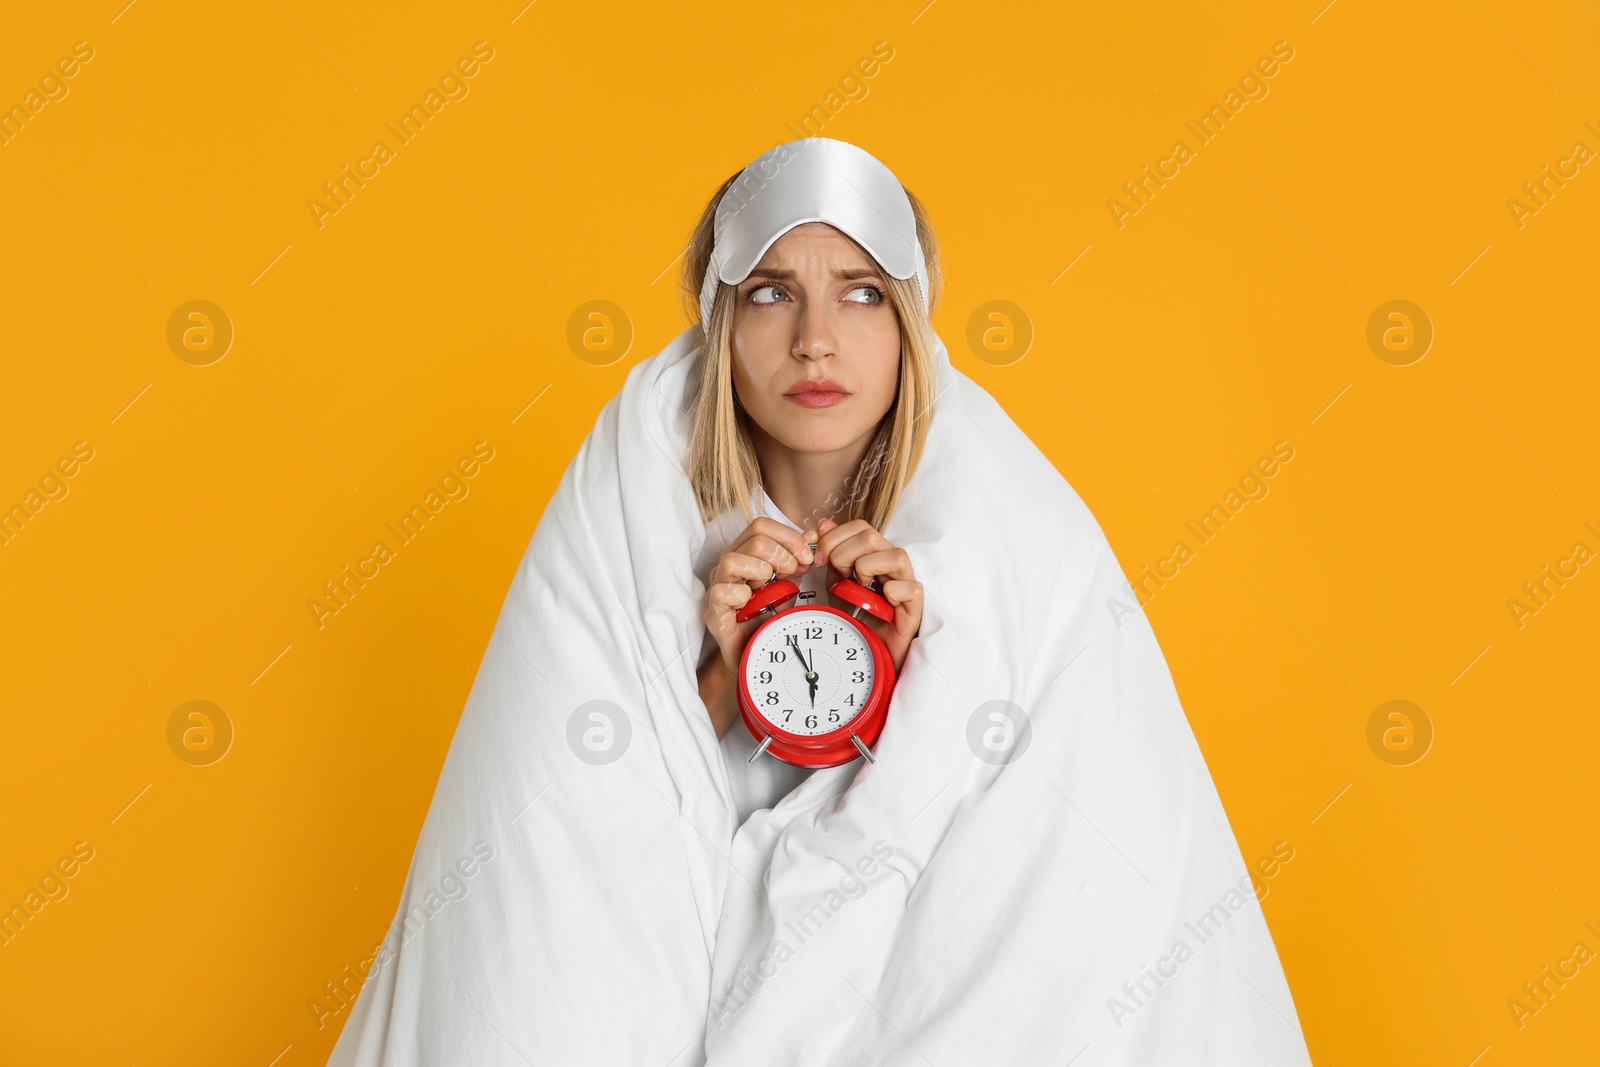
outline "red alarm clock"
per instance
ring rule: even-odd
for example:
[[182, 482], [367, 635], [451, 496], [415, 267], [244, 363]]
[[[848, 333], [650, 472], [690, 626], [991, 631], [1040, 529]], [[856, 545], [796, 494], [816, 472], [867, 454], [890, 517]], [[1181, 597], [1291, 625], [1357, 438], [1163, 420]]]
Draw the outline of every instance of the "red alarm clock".
[[[885, 621], [894, 621], [894, 608], [876, 590], [846, 578], [829, 587], [833, 595], [856, 606], [851, 614], [826, 605], [807, 604], [796, 583], [773, 575], [735, 615], [741, 623], [768, 611], [772, 615], [750, 636], [741, 657], [736, 699], [742, 720], [760, 745], [749, 762], [766, 752], [791, 765], [815, 769], [837, 766], [861, 756], [875, 763], [871, 750], [883, 727], [897, 675], [886, 645], [873, 629], [856, 619], [862, 609]], [[802, 602], [786, 610], [782, 606], [798, 596]]]

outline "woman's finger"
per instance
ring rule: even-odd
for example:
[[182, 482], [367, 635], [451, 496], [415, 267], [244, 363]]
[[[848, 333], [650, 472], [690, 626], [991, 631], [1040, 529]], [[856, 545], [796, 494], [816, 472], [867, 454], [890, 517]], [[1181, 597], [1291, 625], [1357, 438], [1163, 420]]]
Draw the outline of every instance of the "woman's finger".
[[[893, 549], [882, 534], [868, 525], [863, 524], [861, 528], [847, 534], [842, 540], [835, 543], [828, 553], [829, 562], [841, 573], [848, 574], [854, 569], [865, 582], [866, 575], [861, 574], [861, 559], [869, 554]], [[853, 524], [847, 524], [834, 532], [835, 537], [842, 531], [848, 531]]]
[[910, 639], [918, 633], [923, 614], [924, 594], [922, 583], [913, 580], [895, 579], [884, 583], [882, 593], [895, 609], [895, 619], [892, 625], [897, 635], [909, 645]]
[[764, 534], [757, 534], [729, 551], [763, 560], [770, 565], [777, 574], [791, 574], [803, 569], [804, 565], [800, 561], [798, 556], [783, 543]]
[[762, 516], [756, 518], [740, 536], [730, 550], [759, 556], [778, 566], [778, 561], [771, 557], [775, 550], [784, 554], [791, 560], [787, 573], [792, 573], [798, 566], [795, 561], [808, 565], [812, 562], [812, 553], [801, 533], [770, 518]]
[[724, 613], [742, 608], [750, 599], [753, 594], [751, 587], [741, 580], [714, 584], [709, 588], [708, 593], [711, 604], [725, 609]]
[[[863, 519], [855, 519], [840, 526], [831, 520], [825, 520], [819, 525], [819, 538], [817, 552], [817, 558], [820, 563], [831, 564], [837, 567], [833, 559], [833, 555], [840, 545], [862, 531], [869, 531], [873, 528]], [[829, 527], [825, 532], [820, 530], [821, 526]]]
[[828, 563], [824, 546], [824, 536], [839, 526], [837, 522], [831, 519], [824, 519], [818, 525], [815, 532], [815, 540], [807, 542], [817, 544], [817, 549], [815, 555], [815, 563], [820, 566]]
[[758, 555], [732, 551], [722, 554], [711, 573], [708, 584], [746, 581], [758, 584], [766, 582], [776, 574], [784, 573], [784, 567], [792, 564], [792, 558], [784, 554], [779, 558], [779, 566]]
[[919, 631], [923, 613], [923, 588], [920, 582], [903, 579], [892, 579], [883, 584], [882, 593], [895, 609], [895, 615], [892, 623], [874, 619], [869, 620], [885, 643], [897, 672], [903, 671], [912, 641]]
[[888, 579], [911, 580], [915, 578], [909, 554], [902, 548], [888, 547], [867, 552], [854, 560], [854, 570], [863, 583], [875, 577], [883, 577]]
[[923, 593], [922, 583], [914, 580], [900, 579], [893, 579], [883, 583], [880, 591], [887, 601], [898, 609], [920, 612]]

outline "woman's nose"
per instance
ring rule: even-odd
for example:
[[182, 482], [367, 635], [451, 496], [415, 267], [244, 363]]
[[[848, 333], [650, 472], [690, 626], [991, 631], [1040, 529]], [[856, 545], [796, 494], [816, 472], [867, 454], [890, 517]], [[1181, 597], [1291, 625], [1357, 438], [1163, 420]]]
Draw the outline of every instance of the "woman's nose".
[[796, 321], [796, 333], [793, 354], [802, 359], [815, 360], [836, 354], [835, 332], [831, 317], [831, 309], [825, 302], [807, 301], [802, 307]]

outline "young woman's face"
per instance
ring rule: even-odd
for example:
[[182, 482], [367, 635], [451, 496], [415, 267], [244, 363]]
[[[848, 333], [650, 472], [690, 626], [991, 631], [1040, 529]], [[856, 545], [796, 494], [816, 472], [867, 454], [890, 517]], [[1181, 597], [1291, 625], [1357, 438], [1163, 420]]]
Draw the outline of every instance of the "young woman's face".
[[736, 394], [751, 418], [770, 436], [795, 451], [823, 452], [844, 449], [869, 434], [894, 403], [899, 383], [901, 336], [899, 318], [886, 292], [884, 276], [876, 262], [848, 237], [826, 223], [806, 223], [788, 231], [773, 244], [748, 277], [738, 285], [732, 329], [732, 369]]

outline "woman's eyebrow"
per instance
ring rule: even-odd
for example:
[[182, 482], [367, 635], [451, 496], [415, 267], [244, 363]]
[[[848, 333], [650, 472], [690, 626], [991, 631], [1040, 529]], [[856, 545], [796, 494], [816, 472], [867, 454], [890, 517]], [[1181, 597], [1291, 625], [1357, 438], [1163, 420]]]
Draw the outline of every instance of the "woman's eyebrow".
[[[829, 273], [837, 280], [856, 280], [866, 278], [881, 278], [880, 272], [870, 268], [836, 268]], [[783, 281], [792, 281], [798, 277], [795, 271], [783, 269], [767, 269], [757, 268], [751, 272], [750, 277], [760, 277]]]

